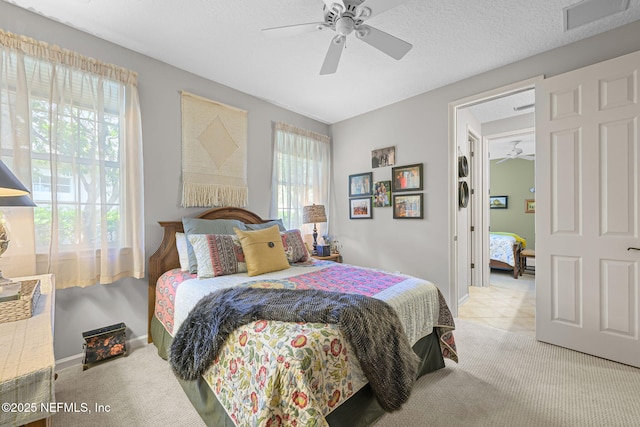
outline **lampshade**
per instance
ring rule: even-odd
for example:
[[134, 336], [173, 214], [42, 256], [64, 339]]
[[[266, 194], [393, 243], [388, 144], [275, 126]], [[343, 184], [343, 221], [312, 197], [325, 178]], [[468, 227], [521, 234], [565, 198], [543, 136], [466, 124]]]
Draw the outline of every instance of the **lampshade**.
[[23, 196], [16, 196], [0, 197], [0, 207], [16, 207], [20, 206], [27, 207], [35, 207], [37, 206], [27, 194]]
[[4, 163], [5, 162], [0, 161], [0, 197], [24, 196], [30, 193], [27, 189], [9, 169]]
[[303, 206], [303, 223], [307, 224], [308, 223], [320, 223], [327, 222], [326, 214], [324, 205], [318, 205], [312, 204], [314, 205]]

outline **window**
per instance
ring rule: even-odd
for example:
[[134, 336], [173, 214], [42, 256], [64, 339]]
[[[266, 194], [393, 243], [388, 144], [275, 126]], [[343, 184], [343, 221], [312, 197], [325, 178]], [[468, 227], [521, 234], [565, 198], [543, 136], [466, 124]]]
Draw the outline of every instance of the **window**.
[[0, 124], [1, 156], [25, 185], [31, 184], [32, 198], [38, 207], [33, 209], [31, 236], [13, 231], [12, 238], [32, 239], [32, 251], [47, 258], [46, 271], [39, 267], [35, 273], [55, 272], [57, 287], [86, 286], [98, 283], [109, 283], [124, 277], [144, 277], [142, 190], [142, 143], [135, 73], [30, 39], [0, 32]]
[[[273, 189], [271, 214], [272, 218], [282, 218], [286, 228], [303, 228], [303, 206], [313, 204], [323, 204], [328, 212], [330, 173], [330, 146], [328, 136], [323, 135], [282, 123], [275, 123], [274, 128], [274, 154], [272, 188]], [[320, 236], [327, 233], [320, 231]], [[319, 228], [326, 225], [317, 224]]]

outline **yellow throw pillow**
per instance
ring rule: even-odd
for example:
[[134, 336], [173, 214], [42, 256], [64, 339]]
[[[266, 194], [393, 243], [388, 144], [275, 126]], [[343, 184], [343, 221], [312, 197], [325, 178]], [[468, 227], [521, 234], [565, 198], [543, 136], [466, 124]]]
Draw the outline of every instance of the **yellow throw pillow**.
[[248, 272], [248, 276], [254, 276], [270, 272], [283, 270], [290, 267], [285, 252], [278, 226], [275, 225], [266, 229], [251, 231], [243, 231], [237, 228], [233, 228], [239, 238], [244, 254]]

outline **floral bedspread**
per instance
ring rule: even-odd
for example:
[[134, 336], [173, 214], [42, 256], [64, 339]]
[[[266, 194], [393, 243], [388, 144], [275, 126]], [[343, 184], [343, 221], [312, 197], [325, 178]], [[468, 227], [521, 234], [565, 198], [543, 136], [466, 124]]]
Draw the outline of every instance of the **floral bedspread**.
[[[342, 335], [336, 325], [311, 323], [290, 323], [260, 320], [241, 327], [230, 334], [224, 347], [204, 377], [231, 419], [239, 426], [327, 426], [326, 416], [365, 385], [367, 381], [349, 343]], [[165, 297], [162, 303], [165, 327], [171, 326], [175, 334], [184, 318], [186, 309], [181, 306], [190, 304], [215, 289], [231, 286], [271, 287], [297, 289], [321, 288], [325, 290], [357, 293], [382, 299], [395, 308], [412, 344], [436, 328], [444, 356], [458, 361], [452, 332], [454, 328], [453, 319], [438, 289], [429, 282], [412, 277], [328, 262], [313, 261], [287, 270], [251, 278], [241, 274], [202, 280], [188, 278], [177, 287], [179, 273], [168, 273], [163, 290]], [[174, 308], [170, 307], [170, 301], [178, 305]], [[167, 319], [173, 313], [174, 321]]]
[[361, 370], [348, 342], [343, 337], [336, 326], [313, 323], [301, 323], [291, 324], [274, 321], [257, 321], [240, 328], [230, 335], [223, 351], [204, 377], [231, 418], [237, 426], [327, 426], [325, 416], [366, 384], [367, 380]]

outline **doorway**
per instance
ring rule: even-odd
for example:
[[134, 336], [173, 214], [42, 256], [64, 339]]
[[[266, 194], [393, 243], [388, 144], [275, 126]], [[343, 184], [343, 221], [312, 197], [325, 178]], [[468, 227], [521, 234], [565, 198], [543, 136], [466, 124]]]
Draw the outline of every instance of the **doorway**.
[[[544, 79], [541, 77], [464, 99], [450, 104], [449, 119], [452, 125], [449, 142], [450, 167], [453, 172], [458, 138], [457, 114], [459, 109], [507, 94], [535, 87], [536, 95], [536, 212], [536, 340], [638, 367], [640, 347], [638, 313], [638, 235], [637, 208], [640, 197], [637, 182], [639, 164], [638, 135], [634, 130], [639, 117], [638, 86], [634, 83], [640, 66], [640, 51]], [[454, 279], [449, 294], [454, 316], [458, 316], [458, 269], [466, 260], [456, 244], [459, 234], [467, 231], [458, 228], [454, 203], [450, 203], [451, 220], [450, 275]], [[456, 182], [452, 172], [448, 187], [453, 195]]]
[[[468, 291], [469, 296], [459, 307], [459, 318], [465, 319], [497, 328], [535, 337], [535, 292], [534, 259], [529, 260], [527, 269], [521, 274], [519, 264], [514, 278], [514, 271], [502, 266], [500, 262], [513, 265], [520, 262], [520, 257], [509, 250], [515, 244], [530, 251], [535, 250], [535, 212], [527, 208], [527, 202], [535, 201], [535, 127], [527, 127], [534, 122], [534, 112], [531, 107], [524, 115], [505, 117], [496, 122], [481, 122], [483, 137], [489, 152], [483, 165], [487, 170], [490, 195], [505, 200], [505, 206], [489, 207], [489, 217], [490, 243], [488, 248], [481, 248], [491, 259], [490, 267], [499, 264], [498, 268], [489, 268], [489, 279], [475, 286], [471, 282]], [[534, 94], [528, 93], [519, 96], [533, 101]], [[500, 102], [513, 102], [521, 106], [521, 101], [511, 99]], [[488, 101], [484, 108], [493, 108], [490, 104], [496, 101]], [[491, 135], [484, 133], [500, 131]], [[470, 210], [469, 215], [473, 216], [474, 212]]]
[[[455, 309], [460, 317], [469, 318], [473, 317], [493, 326], [535, 335], [535, 277], [527, 275], [515, 280], [508, 272], [490, 270], [489, 265], [489, 233], [491, 224], [489, 202], [491, 186], [490, 165], [499, 162], [503, 168], [513, 169], [520, 162], [529, 162], [528, 157], [521, 159], [517, 157], [534, 155], [535, 140], [533, 133], [535, 126], [534, 114], [535, 100], [534, 88], [537, 78], [466, 99], [452, 105], [455, 115], [455, 152], [458, 159], [461, 154], [469, 155], [470, 171], [470, 198], [466, 210], [458, 207], [455, 238], [456, 246], [456, 295], [451, 300], [457, 302]], [[524, 198], [521, 203], [512, 205], [512, 212], [524, 210]], [[513, 203], [522, 198], [519, 194], [511, 198]], [[525, 192], [534, 187], [533, 177]], [[490, 286], [495, 282], [498, 286]]]

